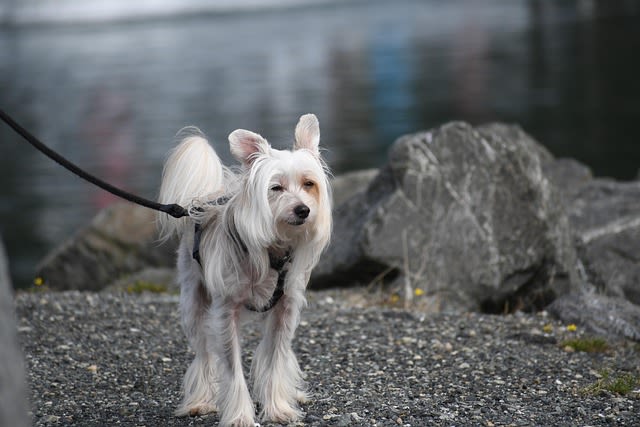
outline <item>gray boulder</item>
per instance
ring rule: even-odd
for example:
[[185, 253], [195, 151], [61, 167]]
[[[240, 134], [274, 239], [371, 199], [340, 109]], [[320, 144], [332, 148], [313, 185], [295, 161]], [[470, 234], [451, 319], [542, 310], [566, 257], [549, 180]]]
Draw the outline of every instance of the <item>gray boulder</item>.
[[640, 341], [640, 306], [633, 304], [622, 298], [603, 295], [596, 292], [585, 290], [560, 297], [547, 307], [548, 312], [564, 322], [578, 324], [583, 328], [593, 333], [605, 336], [618, 336], [634, 340]]
[[604, 179], [594, 179], [575, 194], [568, 210], [570, 221], [576, 234], [579, 256], [590, 282], [596, 286], [599, 291], [607, 295], [623, 298], [640, 306], [640, 182], [620, 182]]
[[364, 192], [357, 194], [336, 208], [334, 214], [334, 236], [331, 246], [312, 275], [312, 286], [317, 287], [346, 286], [380, 281], [401, 283], [408, 298], [412, 289], [419, 288], [443, 310], [479, 310], [493, 312], [540, 308], [577, 286], [575, 257], [567, 220], [555, 189], [543, 172], [543, 165], [554, 160], [551, 155], [518, 127], [495, 124], [474, 128], [467, 124], [454, 122], [433, 130], [403, 137], [396, 141], [390, 151], [388, 164], [383, 167]]
[[559, 298], [548, 307], [549, 312], [566, 323], [576, 323], [595, 333], [640, 340], [640, 188], [640, 182], [617, 182], [610, 179], [594, 178], [587, 167], [572, 159], [560, 159], [545, 165], [545, 172], [559, 189], [564, 201], [573, 233], [584, 284], [580, 291]]
[[58, 247], [43, 260], [38, 268], [37, 273], [50, 288], [60, 290], [100, 290], [122, 278], [150, 267], [160, 267], [174, 265], [175, 242], [159, 245], [155, 221], [155, 212], [146, 208], [128, 203], [117, 203], [100, 212], [89, 225]]
[[0, 426], [14, 426], [18, 427], [30, 425], [30, 421], [27, 415], [26, 385], [25, 380], [24, 360], [18, 344], [15, 317], [14, 313], [12, 288], [4, 246], [0, 239], [0, 359], [3, 363], [0, 363]]

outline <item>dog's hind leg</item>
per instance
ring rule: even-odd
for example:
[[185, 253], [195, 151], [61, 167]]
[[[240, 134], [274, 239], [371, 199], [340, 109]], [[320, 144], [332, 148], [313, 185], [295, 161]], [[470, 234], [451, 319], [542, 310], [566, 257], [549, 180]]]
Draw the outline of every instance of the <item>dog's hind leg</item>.
[[253, 360], [251, 374], [254, 386], [254, 392], [258, 401], [262, 404], [261, 418], [266, 421], [289, 422], [300, 419], [302, 415], [297, 402], [306, 402], [307, 398], [302, 373], [291, 345], [298, 322], [301, 308], [304, 303], [303, 295], [285, 295], [268, 315], [264, 327], [263, 337], [257, 349]]

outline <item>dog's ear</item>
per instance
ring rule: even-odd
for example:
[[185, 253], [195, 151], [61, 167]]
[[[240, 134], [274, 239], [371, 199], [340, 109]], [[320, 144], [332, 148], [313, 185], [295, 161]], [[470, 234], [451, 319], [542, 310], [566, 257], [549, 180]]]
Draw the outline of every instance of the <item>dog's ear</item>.
[[249, 167], [258, 153], [267, 153], [269, 146], [267, 141], [260, 135], [250, 131], [242, 129], [237, 129], [230, 134], [228, 138], [230, 143], [230, 149], [232, 154], [237, 160]]
[[312, 152], [315, 156], [319, 157], [319, 149], [318, 149], [320, 138], [320, 132], [318, 118], [313, 114], [307, 114], [300, 117], [299, 121], [295, 129], [295, 140], [294, 149], [307, 149]]

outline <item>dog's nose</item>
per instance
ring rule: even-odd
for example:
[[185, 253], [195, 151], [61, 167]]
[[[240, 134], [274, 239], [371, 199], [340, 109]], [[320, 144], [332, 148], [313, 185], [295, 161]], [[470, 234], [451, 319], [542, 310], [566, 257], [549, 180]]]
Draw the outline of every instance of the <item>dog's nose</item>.
[[306, 219], [308, 216], [310, 212], [310, 210], [306, 205], [302, 204], [300, 205], [299, 205], [294, 208], [294, 212], [296, 216], [302, 219]]

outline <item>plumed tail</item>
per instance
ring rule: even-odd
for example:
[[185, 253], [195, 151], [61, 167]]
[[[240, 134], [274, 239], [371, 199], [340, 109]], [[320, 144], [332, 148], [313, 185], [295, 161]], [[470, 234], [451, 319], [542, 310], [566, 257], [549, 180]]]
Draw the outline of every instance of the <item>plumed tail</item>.
[[[158, 201], [163, 204], [170, 203], [176, 203], [188, 209], [192, 205], [200, 200], [209, 198], [224, 191], [224, 183], [225, 169], [216, 153], [199, 129], [192, 127], [180, 130], [176, 138], [181, 141], [170, 153], [164, 166]], [[188, 218], [175, 219], [161, 212], [158, 216], [158, 221], [161, 240], [169, 239], [175, 234], [181, 234], [189, 222]]]

